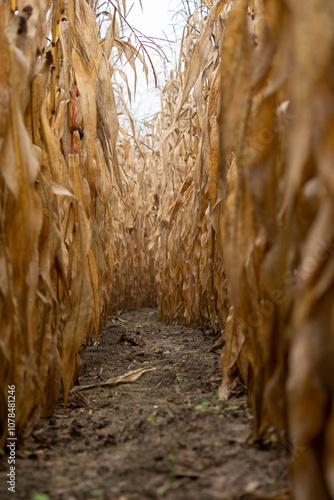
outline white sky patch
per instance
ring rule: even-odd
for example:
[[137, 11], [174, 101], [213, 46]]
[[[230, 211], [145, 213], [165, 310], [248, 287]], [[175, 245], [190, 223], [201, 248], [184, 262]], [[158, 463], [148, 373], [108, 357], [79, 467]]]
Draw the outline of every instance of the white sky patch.
[[[137, 90], [135, 99], [132, 99], [131, 110], [134, 115], [135, 120], [140, 120], [151, 115], [160, 110], [160, 92], [169, 76], [170, 70], [176, 67], [179, 44], [165, 42], [166, 38], [172, 42], [176, 42], [177, 38], [181, 39], [184, 22], [181, 21], [181, 17], [175, 15], [182, 7], [182, 0], [142, 0], [143, 12], [141, 8], [139, 0], [127, 1], [128, 11], [127, 20], [130, 25], [149, 37], [154, 37], [157, 44], [161, 45], [169, 61], [163, 60], [153, 49], [148, 50], [158, 77], [158, 89], [155, 88], [154, 78], [150, 69], [149, 83], [147, 87], [146, 79], [139, 62], [137, 65]], [[133, 89], [134, 78], [132, 69], [127, 63], [123, 68], [127, 75], [130, 84], [130, 88]], [[146, 61], [149, 67], [149, 60]]]

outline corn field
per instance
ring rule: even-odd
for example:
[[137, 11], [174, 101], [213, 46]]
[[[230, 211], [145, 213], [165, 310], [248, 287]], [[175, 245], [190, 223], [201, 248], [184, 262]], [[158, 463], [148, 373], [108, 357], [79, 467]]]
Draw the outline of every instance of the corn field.
[[[125, 2], [108, 2], [104, 12], [96, 0], [0, 0], [0, 300], [1, 322], [0, 351], [0, 448], [4, 448], [7, 436], [7, 388], [15, 384], [17, 432], [23, 442], [41, 417], [51, 416], [62, 389], [66, 406], [69, 390], [80, 373], [79, 347], [99, 334], [109, 316], [122, 309], [158, 304], [161, 318], [166, 322], [206, 327], [220, 334], [222, 379], [218, 397], [227, 400], [239, 377], [248, 388], [248, 402], [254, 415], [253, 439], [289, 439], [293, 459], [289, 467], [296, 500], [334, 499], [334, 306], [334, 174], [334, 4], [327, 0], [226, 0], [196, 2], [183, 32], [178, 67], [173, 70], [161, 93], [161, 110], [139, 133], [128, 110], [120, 77], [126, 79], [120, 62], [125, 61], [135, 72], [137, 60], [147, 72], [152, 70], [148, 47], [132, 32], [131, 39], [123, 35], [126, 12]], [[118, 118], [127, 113], [128, 130]]]

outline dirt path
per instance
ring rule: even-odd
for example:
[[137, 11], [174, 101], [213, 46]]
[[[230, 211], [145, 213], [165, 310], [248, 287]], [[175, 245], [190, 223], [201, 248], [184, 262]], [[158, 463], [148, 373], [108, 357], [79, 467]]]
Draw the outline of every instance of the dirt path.
[[[6, 463], [2, 459], [0, 477], [0, 499], [17, 498], [39, 500], [56, 499], [69, 500], [76, 499], [137, 500], [162, 498], [169, 500], [197, 500], [273, 498], [269, 493], [283, 490], [289, 486], [278, 449], [272, 446], [255, 447], [248, 439], [251, 433], [252, 419], [241, 387], [229, 402], [218, 401], [216, 396], [220, 378], [219, 353], [208, 352], [216, 339], [199, 329], [163, 325], [158, 319], [157, 311], [151, 308], [125, 312], [120, 318], [113, 319], [101, 334], [99, 351], [93, 346], [88, 347], [83, 355], [84, 371], [80, 379], [80, 385], [101, 382], [139, 368], [150, 366], [156, 370], [144, 374], [140, 380], [130, 384], [104, 388], [100, 387], [77, 393], [71, 398], [64, 420], [60, 403], [53, 418], [41, 421], [24, 448], [17, 452], [17, 495], [10, 494], [5, 490]], [[282, 494], [281, 500], [289, 497]]]

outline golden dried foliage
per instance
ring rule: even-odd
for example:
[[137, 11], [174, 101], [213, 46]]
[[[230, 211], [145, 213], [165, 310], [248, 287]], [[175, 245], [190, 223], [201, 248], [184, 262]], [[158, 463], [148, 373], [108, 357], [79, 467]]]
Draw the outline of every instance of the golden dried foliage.
[[195, 11], [185, 29], [182, 42], [178, 72], [166, 85], [162, 93], [163, 110], [154, 123], [157, 128], [164, 131], [158, 149], [161, 160], [161, 194], [162, 202], [159, 210], [154, 249], [156, 257], [159, 307], [162, 318], [169, 322], [180, 321], [192, 325], [203, 324], [218, 330], [225, 322], [227, 310], [226, 300], [227, 296], [222, 257], [219, 249], [217, 237], [219, 230], [219, 207], [222, 189], [218, 182], [218, 104], [220, 80], [219, 54], [213, 42], [221, 38], [223, 30], [223, 12], [224, 2], [220, 1], [213, 8], [206, 19], [201, 9]]
[[[113, 49], [131, 61], [137, 53], [147, 71], [145, 57], [126, 39], [122, 39], [116, 18], [122, 18], [120, 5], [108, 14], [110, 22], [104, 38], [100, 38], [96, 15], [97, 2], [54, 0], [31, 0], [28, 6], [22, 1], [16, 2], [18, 12], [13, 13], [9, 2], [0, 2], [0, 226], [0, 300], [1, 322], [0, 353], [0, 448], [4, 444], [7, 433], [7, 385], [16, 385], [16, 432], [21, 437], [28, 435], [39, 418], [53, 413], [62, 383], [66, 402], [73, 378], [76, 374], [77, 350], [94, 330], [97, 336], [110, 311], [131, 306], [155, 304], [155, 281], [149, 271], [152, 263], [145, 247], [151, 224], [150, 216], [149, 187], [140, 188], [141, 173], [133, 166], [129, 167], [130, 156], [125, 143], [118, 144], [119, 127], [115, 91], [120, 92], [114, 77]], [[130, 183], [124, 170], [123, 160], [133, 172]]]
[[[6, 385], [17, 384], [18, 432], [23, 436], [29, 433], [40, 416], [52, 414], [62, 381], [66, 400], [76, 368], [77, 350], [94, 328], [97, 335], [110, 309], [159, 303], [161, 317], [167, 322], [203, 325], [221, 333], [222, 398], [227, 398], [240, 376], [248, 388], [248, 398], [254, 414], [253, 439], [268, 437], [274, 427], [279, 438], [291, 441], [291, 467], [296, 500], [334, 499], [333, 467], [334, 455], [333, 367], [334, 351], [333, 287], [334, 279], [333, 197], [334, 115], [334, 4], [326, 0], [262, 0], [204, 1], [197, 5], [184, 28], [178, 69], [173, 71], [161, 94], [162, 108], [139, 137], [129, 116], [131, 133], [118, 125], [116, 101], [127, 111], [115, 74], [125, 75], [113, 62], [112, 49], [135, 69], [135, 56], [141, 60], [147, 73], [145, 48], [139, 51], [119, 34], [117, 19], [123, 19], [118, 1], [112, 14], [104, 13], [111, 22], [105, 37], [100, 39], [94, 8], [98, 2], [71, 2], [58, 1], [31, 0], [32, 10], [19, 1], [19, 14], [13, 16], [8, 5], [0, 2], [0, 63], [0, 178], [1, 200], [0, 291], [1, 323], [0, 352], [0, 447], [6, 436]], [[50, 31], [53, 42], [44, 45]]]
[[185, 29], [178, 73], [166, 84], [160, 124], [165, 131], [159, 148], [165, 179], [156, 237], [156, 259], [158, 271], [158, 301], [163, 320], [207, 324], [221, 332], [225, 342], [221, 361], [223, 378], [219, 393], [222, 398], [228, 397], [240, 374], [248, 389], [249, 402], [254, 413], [253, 439], [266, 437], [274, 424], [280, 438], [288, 437], [291, 444], [291, 467], [296, 500], [334, 498], [333, 475], [333, 420], [333, 361], [334, 357], [333, 288], [333, 158], [334, 89], [333, 68], [334, 46], [334, 7], [332, 3], [319, 0], [284, 2], [280, 0], [233, 0], [233, 2], [216, 2], [203, 20], [202, 9], [195, 11]]

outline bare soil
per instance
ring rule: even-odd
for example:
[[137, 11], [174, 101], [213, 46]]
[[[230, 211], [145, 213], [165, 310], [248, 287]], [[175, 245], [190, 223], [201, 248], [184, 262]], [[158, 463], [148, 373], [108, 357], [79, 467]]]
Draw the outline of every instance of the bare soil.
[[216, 339], [209, 332], [178, 326], [167, 326], [159, 321], [157, 310], [145, 308], [126, 312], [111, 319], [99, 338], [100, 347], [88, 346], [83, 354], [84, 370], [80, 378], [80, 385], [98, 383], [148, 365], [156, 369], [144, 374], [138, 382], [112, 387], [100, 387], [72, 394], [63, 418], [61, 400], [53, 417], [40, 421], [33, 434], [17, 452], [16, 473], [16, 494], [9, 493], [6, 486], [7, 458], [2, 456], [0, 464], [0, 498], [4, 500], [16, 498], [34, 500], [66, 500], [79, 499], [134, 500], [157, 499], [176, 500], [289, 499], [289, 483], [285, 469], [283, 452], [274, 443], [255, 443], [251, 441], [252, 415], [247, 407], [245, 390], [240, 384], [228, 402], [218, 401], [217, 392], [220, 381], [220, 352], [209, 352]]

